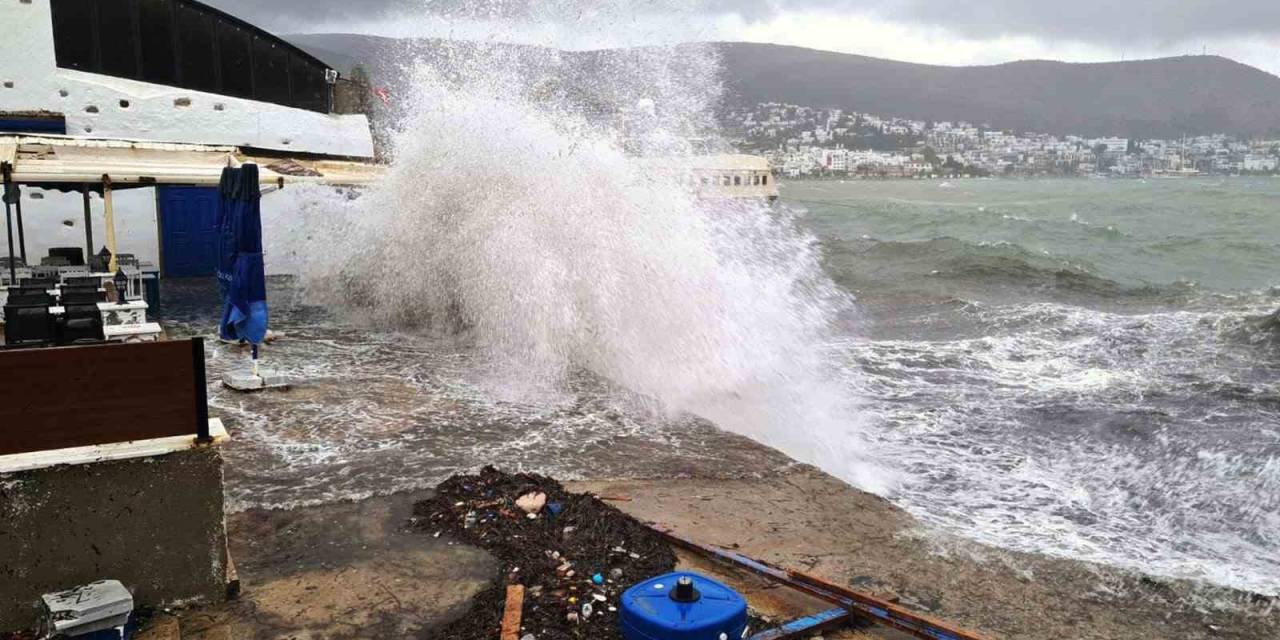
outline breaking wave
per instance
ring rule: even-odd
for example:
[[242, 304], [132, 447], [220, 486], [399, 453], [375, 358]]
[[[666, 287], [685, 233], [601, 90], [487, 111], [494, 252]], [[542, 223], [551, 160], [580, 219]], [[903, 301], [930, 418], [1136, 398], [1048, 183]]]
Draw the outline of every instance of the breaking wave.
[[277, 251], [292, 256], [324, 256], [296, 265], [312, 294], [346, 310], [350, 318], [391, 329], [456, 335], [474, 345], [486, 364], [476, 377], [497, 397], [518, 402], [556, 402], [573, 375], [586, 370], [625, 389], [628, 406], [661, 415], [691, 412], [874, 490], [886, 491], [889, 479], [869, 461], [855, 402], [837, 382], [827, 346], [835, 328], [855, 316], [854, 302], [823, 273], [820, 244], [785, 211], [772, 211], [764, 204], [716, 203], [696, 198], [690, 177], [672, 169], [670, 158], [708, 147], [710, 110], [719, 96], [714, 52], [694, 45], [595, 55], [592, 63], [610, 71], [571, 91], [558, 90], [569, 71], [547, 50], [521, 54], [520, 64], [502, 64], [514, 51], [505, 47], [486, 60], [469, 44], [467, 72], [443, 75], [429, 62], [410, 65], [416, 91], [394, 133], [394, 161], [385, 182], [355, 200], [315, 199], [289, 220], [294, 231]]

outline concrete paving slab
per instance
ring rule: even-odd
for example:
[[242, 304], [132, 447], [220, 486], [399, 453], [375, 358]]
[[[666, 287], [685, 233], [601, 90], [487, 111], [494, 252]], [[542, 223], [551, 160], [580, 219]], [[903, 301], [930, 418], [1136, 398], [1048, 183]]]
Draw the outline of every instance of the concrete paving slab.
[[403, 494], [392, 497], [289, 511], [256, 510], [229, 516], [228, 527], [231, 550], [243, 585], [240, 600], [219, 606], [181, 612], [181, 640], [338, 640], [362, 638], [409, 638], [426, 628], [446, 624], [466, 612], [472, 598], [496, 577], [497, 563], [485, 553], [406, 529], [413, 503], [425, 497], [421, 494]]

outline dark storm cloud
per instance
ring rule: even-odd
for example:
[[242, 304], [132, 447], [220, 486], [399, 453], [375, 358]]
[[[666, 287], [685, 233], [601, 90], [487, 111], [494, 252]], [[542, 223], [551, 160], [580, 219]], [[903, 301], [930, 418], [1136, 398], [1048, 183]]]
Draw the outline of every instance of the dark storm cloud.
[[977, 39], [1011, 35], [1083, 41], [1120, 46], [1132, 43], [1168, 43], [1207, 38], [1251, 36], [1280, 36], [1280, 0], [1036, 0], [971, 0], [967, 2], [936, 0], [426, 0], [206, 0], [211, 4], [279, 32], [306, 31], [317, 25], [331, 26], [347, 21], [369, 21], [406, 12], [415, 13], [435, 12], [456, 15], [517, 17], [534, 13], [544, 17], [559, 15], [570, 18], [583, 10], [604, 6], [634, 14], [691, 13], [709, 16], [735, 14], [750, 22], [765, 20], [788, 11], [816, 10], [872, 16], [897, 23], [940, 27]]

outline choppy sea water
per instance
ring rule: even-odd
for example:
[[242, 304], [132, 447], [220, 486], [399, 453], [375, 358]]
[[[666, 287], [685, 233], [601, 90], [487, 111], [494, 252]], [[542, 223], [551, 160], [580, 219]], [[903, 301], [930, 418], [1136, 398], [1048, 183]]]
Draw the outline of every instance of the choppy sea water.
[[[847, 396], [858, 405], [860, 445], [873, 464], [898, 471], [886, 495], [933, 527], [1006, 548], [1054, 554], [1267, 593], [1280, 593], [1280, 333], [1263, 322], [1280, 304], [1274, 268], [1280, 263], [1280, 180], [1192, 181], [962, 181], [949, 188], [934, 182], [797, 183], [785, 185], [782, 203], [821, 243], [823, 269], [843, 290], [856, 296], [859, 315], [825, 343]], [[430, 486], [455, 471], [492, 463], [571, 477], [642, 477], [761, 474], [789, 467], [790, 459], [696, 418], [664, 415], [598, 376], [579, 371], [552, 398], [509, 397], [488, 381], [509, 378], [465, 339], [372, 327], [319, 307], [293, 278], [274, 278], [270, 284], [276, 329], [287, 336], [267, 350], [267, 362], [303, 382], [285, 394], [239, 395], [211, 386], [213, 410], [229, 422], [236, 440], [228, 450], [228, 490], [233, 508], [294, 506]], [[163, 312], [174, 331], [206, 333], [217, 315], [211, 283], [169, 283]], [[210, 345], [212, 372], [243, 365], [246, 354], [232, 346]], [[826, 470], [856, 482], [856, 472], [828, 457]], [[806, 432], [816, 440], [844, 435]]]
[[1000, 547], [1060, 555], [1275, 594], [1280, 590], [1280, 331], [1265, 322], [1280, 304], [1280, 179], [1130, 181], [1010, 181], [798, 183], [786, 186], [783, 201], [808, 210], [806, 221], [824, 240], [827, 270], [841, 286], [856, 294], [867, 319], [856, 335], [831, 346], [844, 355], [846, 388], [865, 398], [879, 459], [890, 460], [906, 473], [891, 497], [928, 524]]
[[351, 323], [308, 301], [295, 278], [285, 276], [268, 279], [273, 329], [281, 339], [263, 348], [262, 367], [283, 373], [296, 384], [289, 390], [245, 395], [222, 387], [221, 374], [250, 367], [249, 351], [214, 340], [218, 309], [215, 280], [166, 281], [161, 311], [171, 335], [200, 335], [206, 338], [211, 414], [225, 422], [233, 438], [225, 450], [228, 506], [233, 512], [255, 507], [288, 509], [433, 487], [451, 475], [487, 465], [554, 475], [560, 479], [609, 478], [751, 477], [773, 473], [794, 466], [792, 459], [694, 417], [661, 418], [625, 391], [582, 372], [557, 396], [531, 402], [507, 399], [490, 384], [494, 373], [467, 342], [409, 332], [391, 332]]

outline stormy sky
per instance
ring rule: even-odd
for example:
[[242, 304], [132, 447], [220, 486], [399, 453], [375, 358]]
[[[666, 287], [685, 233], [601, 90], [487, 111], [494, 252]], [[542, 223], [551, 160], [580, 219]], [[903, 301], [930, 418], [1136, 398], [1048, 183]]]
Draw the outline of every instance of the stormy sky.
[[698, 40], [743, 40], [787, 44], [934, 64], [985, 64], [1032, 58], [1090, 62], [1207, 52], [1227, 56], [1280, 75], [1280, 0], [971, 0], [965, 3], [943, 0], [271, 0], [205, 0], [209, 3], [280, 33], [351, 32], [392, 36], [446, 36], [495, 39], [574, 48], [638, 45]]

